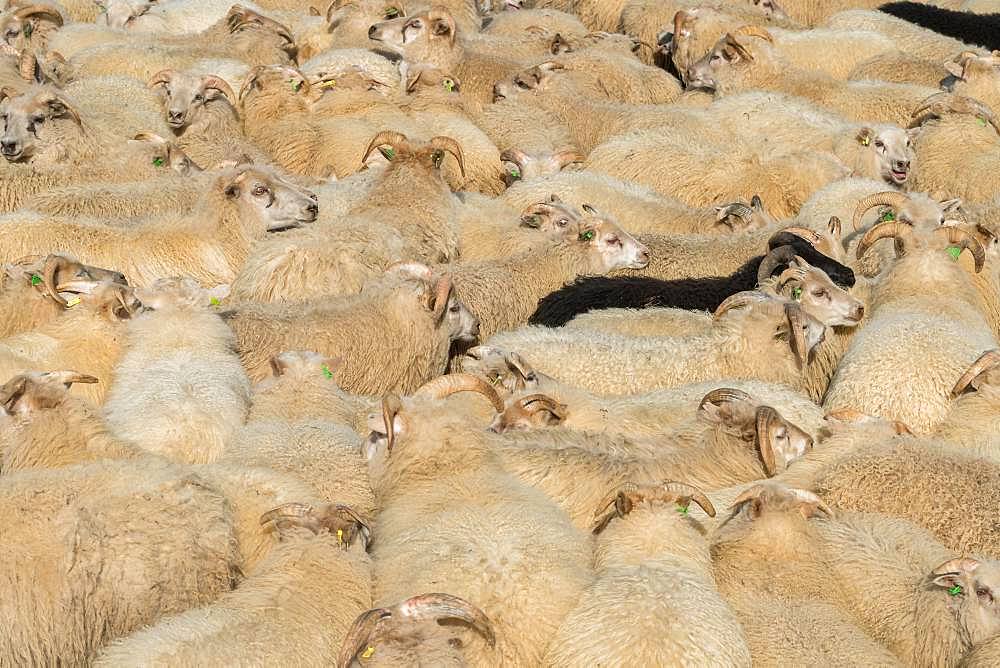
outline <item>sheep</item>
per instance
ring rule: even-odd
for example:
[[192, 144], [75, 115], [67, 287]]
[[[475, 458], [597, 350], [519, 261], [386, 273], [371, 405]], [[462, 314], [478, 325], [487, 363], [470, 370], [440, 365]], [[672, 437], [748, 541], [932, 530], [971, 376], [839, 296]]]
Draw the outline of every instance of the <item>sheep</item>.
[[100, 646], [154, 622], [158, 617], [208, 603], [235, 586], [239, 571], [239, 555], [232, 522], [232, 510], [226, 498], [197, 474], [165, 462], [150, 460], [139, 466], [128, 460], [108, 460], [61, 469], [28, 471], [5, 477], [0, 492], [9, 514], [0, 531], [4, 544], [11, 547], [0, 566], [6, 597], [0, 615], [5, 632], [0, 635], [0, 655], [16, 663], [90, 663]]
[[[332, 377], [341, 362], [310, 352], [284, 352], [272, 359], [273, 377], [254, 386], [253, 412], [245, 425], [226, 447], [220, 461], [284, 471], [296, 476], [311, 486], [325, 502], [345, 503], [368, 517], [375, 511], [375, 504], [367, 474], [366, 464], [360, 456], [360, 438], [355, 430], [363, 427], [363, 419], [375, 404], [360, 401], [340, 390]], [[338, 475], [331, 477], [330, 471], [336, 471]]]
[[[453, 292], [452, 280], [447, 277], [428, 277], [429, 270], [425, 266], [412, 272], [406, 269], [392, 272], [384, 281], [359, 295], [332, 302], [309, 302], [299, 305], [241, 305], [222, 313], [235, 332], [241, 359], [251, 380], [258, 381], [266, 376], [272, 356], [286, 350], [308, 348], [325, 355], [341, 357], [345, 361], [334, 374], [340, 387], [350, 392], [372, 395], [392, 390], [406, 392], [445, 371], [451, 341], [475, 338], [479, 325]], [[387, 363], [390, 359], [398, 360], [394, 366]]]
[[7, 265], [4, 272], [0, 277], [0, 339], [37, 328], [58, 317], [66, 307], [67, 296], [93, 291], [99, 283], [107, 281], [127, 285], [127, 280], [121, 273], [82, 264], [64, 255], [52, 254], [44, 258], [26, 258], [19, 262]]
[[473, 42], [459, 37], [455, 17], [444, 7], [437, 6], [430, 9], [404, 17], [395, 18], [373, 24], [369, 29], [368, 35], [378, 46], [400, 56], [408, 62], [421, 62], [433, 65], [456, 76], [463, 84], [461, 94], [472, 102], [487, 104], [492, 98], [492, 89], [495, 81], [520, 69], [521, 65], [516, 61], [480, 51]]
[[562, 237], [538, 248], [504, 260], [454, 265], [448, 269], [458, 292], [479, 322], [479, 336], [484, 339], [498, 332], [525, 323], [537, 305], [538, 299], [581, 274], [602, 274], [620, 268], [642, 269], [649, 261], [649, 251], [609, 218], [590, 208], [588, 215], [562, 230]]
[[18, 50], [26, 48], [45, 48], [52, 34], [57, 32], [64, 24], [65, 20], [62, 14], [56, 7], [42, 3], [27, 4], [9, 8], [0, 18], [0, 32], [4, 43]]
[[54, 371], [71, 368], [98, 379], [97, 383], [73, 388], [73, 394], [87, 398], [95, 404], [101, 404], [107, 392], [113, 368], [121, 353], [124, 323], [137, 312], [141, 305], [135, 297], [131, 288], [114, 283], [103, 282], [96, 285], [92, 292], [78, 295], [67, 300], [64, 313], [36, 329], [17, 334], [0, 341], [0, 377], [7, 378], [26, 371]]
[[583, 156], [573, 148], [569, 146], [556, 148], [552, 153], [547, 151], [530, 153], [516, 147], [501, 151], [501, 159], [504, 163], [505, 172], [503, 177], [508, 187], [516, 181], [534, 179], [540, 176], [556, 174], [569, 165], [583, 162]]
[[[926, 434], [947, 415], [950, 404], [948, 394], [955, 380], [983, 350], [996, 347], [996, 338], [979, 307], [980, 295], [970, 277], [970, 272], [948, 253], [941, 252], [946, 247], [969, 251], [975, 258], [975, 271], [981, 270], [985, 259], [983, 247], [974, 236], [958, 227], [943, 227], [931, 232], [917, 230], [897, 221], [880, 223], [867, 233], [856, 248], [859, 259], [879, 239], [894, 238], [901, 256], [891, 266], [888, 274], [874, 289], [869, 323], [855, 335], [834, 376], [823, 404], [829, 409], [853, 408], [867, 414], [902, 420], [918, 434]], [[922, 365], [900, 364], [899, 360], [922, 359]], [[928, 280], [935, 286], [935, 293], [927, 293]], [[905, 386], [907, 393], [896, 391]]]
[[554, 194], [542, 201], [532, 203], [519, 214], [501, 202], [484, 196], [477, 196], [464, 193], [458, 221], [460, 242], [460, 256], [464, 263], [507, 258], [524, 253], [546, 243], [547, 239], [558, 238], [569, 231], [578, 227], [581, 215], [577, 209], [564, 203]]
[[99, 381], [94, 377], [72, 371], [25, 372], [8, 380], [0, 389], [0, 403], [3, 411], [0, 417], [5, 427], [0, 448], [0, 473], [6, 476], [28, 469], [55, 468], [110, 458], [133, 458], [138, 456], [139, 451], [110, 434], [97, 413], [87, 401], [68, 395], [68, 389], [76, 383], [91, 384]]
[[329, 3], [324, 15], [325, 30], [320, 32], [309, 32], [299, 36], [299, 60], [303, 62], [327, 50], [335, 45], [339, 48], [365, 48], [369, 47], [368, 34], [369, 27], [380, 20], [388, 20], [405, 15], [404, 3], [387, 3], [383, 0], [362, 0], [358, 2], [349, 2], [338, 0]]
[[958, 95], [972, 98], [981, 102], [991, 109], [1000, 108], [1000, 51], [996, 51], [988, 56], [982, 56], [970, 51], [964, 51], [943, 65], [950, 75], [942, 83], [942, 87]]
[[[933, 195], [959, 197], [966, 203], [984, 203], [993, 200], [1000, 185], [994, 177], [998, 164], [996, 155], [1000, 142], [1000, 122], [991, 110], [973, 99], [948, 93], [939, 93], [924, 101], [913, 113], [913, 124], [921, 128], [914, 146], [921, 158], [914, 172], [914, 186]], [[959, 136], [964, 147], [961, 157], [963, 168], [975, 174], [975, 178], [964, 178], [955, 173], [954, 144]], [[936, 121], [927, 121], [936, 117]]]
[[209, 463], [219, 458], [245, 422], [250, 403], [250, 386], [236, 353], [233, 331], [212, 310], [225, 295], [223, 289], [204, 290], [192, 279], [158, 279], [148, 288], [136, 292], [145, 309], [130, 321], [126, 329], [127, 342], [121, 358], [115, 367], [113, 384], [104, 406], [104, 414], [110, 429], [119, 437], [148, 451], [175, 461], [190, 463]]
[[912, 83], [930, 87], [939, 86], [947, 77], [947, 71], [939, 62], [922, 58], [900, 51], [889, 51], [858, 63], [856, 67], [847, 75], [847, 80], [878, 80], [897, 83]]
[[958, 11], [916, 2], [890, 2], [877, 7], [880, 11], [969, 44], [981, 46], [990, 49], [1000, 49], [1000, 41], [997, 37], [997, 30], [1000, 26], [1000, 17], [995, 14], [983, 14], [973, 15], [964, 11]]
[[436, 137], [426, 144], [413, 143], [399, 133], [384, 130], [371, 139], [364, 158], [376, 151], [393, 157], [390, 164], [379, 176], [377, 181], [337, 224], [336, 233], [342, 241], [330, 243], [331, 229], [323, 224], [313, 231], [295, 233], [258, 246], [234, 282], [234, 299], [267, 302], [293, 301], [337, 294], [356, 294], [365, 282], [396, 262], [407, 260], [422, 262], [445, 262], [457, 258], [459, 242], [454, 216], [457, 203], [440, 171], [446, 155], [455, 157], [460, 172], [465, 168], [462, 148], [450, 137]]
[[996, 370], [1000, 362], [1000, 352], [992, 350], [983, 353], [957, 381], [951, 393], [954, 402], [945, 420], [938, 425], [933, 435], [961, 449], [963, 453], [1000, 461], [1000, 441], [996, 427], [1000, 404], [997, 399], [997, 389], [1000, 385]]
[[904, 20], [879, 11], [859, 10], [842, 11], [828, 17], [823, 23], [823, 27], [841, 30], [861, 30], [877, 32], [890, 38], [896, 44], [896, 48], [914, 56], [940, 62], [968, 48], [962, 41], [922, 28]]
[[[924, 531], [904, 521], [873, 514], [836, 512], [812, 493], [771, 483], [754, 486], [736, 499], [730, 519], [713, 535], [711, 549], [716, 578], [723, 593], [751, 581], [756, 591], [768, 592], [784, 598], [826, 601], [854, 619], [872, 637], [889, 648], [907, 666], [957, 665], [965, 653], [996, 635], [1000, 627], [991, 611], [998, 569], [998, 562], [956, 557]], [[872, 598], [872, 582], [879, 582], [879, 596]]]
[[[855, 282], [854, 272], [850, 268], [827, 256], [814, 245], [820, 237], [802, 228], [789, 228], [771, 237], [768, 254], [750, 257], [730, 275], [722, 277], [707, 276], [687, 279], [678, 276], [706, 273], [710, 270], [685, 264], [676, 273], [678, 279], [652, 279], [641, 277], [597, 277], [580, 279], [541, 299], [537, 309], [529, 319], [528, 323], [553, 327], [562, 326], [576, 315], [594, 310], [619, 307], [637, 309], [655, 307], [678, 307], [692, 310], [715, 311], [724, 300], [737, 292], [754, 289], [760, 280], [789, 259], [790, 250], [824, 272], [837, 284], [844, 287], [852, 287]], [[717, 264], [716, 269], [728, 269]]]
[[807, 98], [855, 120], [902, 124], [908, 120], [908, 113], [917, 103], [936, 91], [931, 88], [907, 84], [896, 84], [881, 82], [841, 82], [822, 74], [790, 68], [770, 46], [773, 39], [767, 32], [757, 28], [749, 28], [741, 32], [729, 33], [718, 41], [711, 52], [689, 67], [688, 74], [689, 86], [713, 90], [720, 96], [749, 88], [758, 88], [780, 90]]
[[491, 649], [495, 644], [495, 630], [489, 618], [478, 608], [462, 598], [442, 593], [429, 593], [413, 596], [390, 607], [381, 607], [364, 612], [355, 621], [345, 639], [336, 666], [352, 666], [361, 658], [365, 659], [364, 665], [381, 666], [411, 665], [424, 662], [436, 665], [464, 664], [461, 647], [465, 644], [456, 632], [461, 628], [453, 623], [459, 621], [478, 633]]
[[127, 227], [107, 225], [94, 221], [51, 218], [31, 213], [9, 214], [0, 218], [4, 241], [0, 248], [0, 261], [7, 262], [27, 255], [60, 251], [68, 253], [86, 263], [121, 270], [135, 286], [144, 287], [156, 279], [180, 275], [193, 278], [206, 285], [215, 285], [233, 280], [235, 270], [244, 262], [253, 241], [275, 232], [314, 222], [319, 212], [314, 194], [286, 181], [270, 168], [243, 164], [213, 174], [192, 212], [165, 227], [154, 220]]
[[370, 561], [364, 551], [370, 530], [362, 517], [343, 504], [319, 507], [296, 503], [281, 506], [262, 516], [260, 521], [283, 537], [235, 591], [228, 592], [209, 605], [170, 616], [102, 650], [94, 665], [122, 665], [154, 661], [199, 663], [208, 659], [228, 664], [244, 662], [251, 650], [257, 662], [284, 661], [294, 656], [299, 664], [332, 665], [356, 615], [371, 607]]
[[[557, 666], [647, 664], [706, 664], [718, 661], [731, 666], [750, 666], [751, 658], [736, 617], [715, 589], [707, 543], [696, 526], [684, 514], [692, 501], [702, 506], [710, 516], [716, 512], [703, 492], [687, 484], [667, 481], [656, 484], [627, 483], [609, 493], [606, 506], [595, 510], [595, 533], [602, 531], [596, 547], [597, 565], [595, 581], [584, 593], [575, 609], [568, 614], [547, 651], [545, 663]], [[596, 513], [608, 513], [603, 519]], [[636, 623], [622, 623], [627, 618]]]
[[[636, 339], [587, 332], [582, 338], [579, 333], [533, 327], [495, 336], [486, 343], [490, 345], [517, 351], [544, 373], [599, 394], [631, 394], [714, 378], [754, 378], [801, 387], [806, 381], [804, 374], [809, 353], [823, 340], [825, 328], [821, 323], [804, 313], [798, 304], [776, 300], [751, 303], [747, 311], [733, 310], [718, 319], [710, 330], [689, 336]], [[747, 359], [746, 350], [754, 350], [754, 359]], [[814, 394], [825, 388], [810, 388]]]
[[503, 406], [491, 386], [472, 376], [452, 375], [433, 380], [404, 401], [393, 395], [384, 398], [382, 412], [369, 416], [370, 436], [367, 446], [372, 480], [379, 503], [379, 537], [373, 548], [376, 603], [398, 600], [427, 589], [429, 582], [478, 606], [494, 624], [495, 646], [472, 637], [462, 650], [469, 663], [540, 663], [555, 631], [592, 578], [589, 541], [549, 499], [505, 472], [488, 442], [473, 408], [443, 410], [442, 399], [459, 392], [481, 393], [496, 410]]

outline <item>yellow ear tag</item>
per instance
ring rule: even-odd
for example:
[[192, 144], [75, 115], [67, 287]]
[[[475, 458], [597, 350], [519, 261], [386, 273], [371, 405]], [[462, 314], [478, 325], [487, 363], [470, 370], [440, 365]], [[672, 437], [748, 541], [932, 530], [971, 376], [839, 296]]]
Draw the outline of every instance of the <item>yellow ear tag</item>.
[[360, 656], [364, 659], [368, 659], [374, 654], [375, 650], [374, 646], [368, 646]]
[[870, 137], [866, 136], [862, 138], [861, 143], [864, 146], [869, 146], [870, 144]]
[[323, 80], [319, 85], [319, 88], [323, 90], [335, 87], [336, 85], [336, 79]]
[[66, 308], [71, 308], [81, 303], [81, 298], [78, 296], [74, 297], [67, 301]]
[[444, 81], [444, 85], [445, 89], [449, 92], [453, 92], [455, 86], [454, 82], [450, 79], [445, 79]]
[[338, 543], [341, 544], [344, 542], [343, 539], [343, 530], [341, 529], [337, 529], [337, 535]]

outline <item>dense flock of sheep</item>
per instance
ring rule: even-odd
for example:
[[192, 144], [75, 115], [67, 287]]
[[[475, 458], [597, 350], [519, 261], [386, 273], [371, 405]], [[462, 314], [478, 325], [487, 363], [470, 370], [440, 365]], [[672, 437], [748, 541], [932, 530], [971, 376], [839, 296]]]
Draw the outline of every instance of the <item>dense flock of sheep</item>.
[[878, 0], [330, 0], [256, 0], [8, 0], [0, 4], [0, 508], [0, 666], [373, 666], [1000, 666], [1000, 50], [993, 1], [955, 0], [879, 8]]

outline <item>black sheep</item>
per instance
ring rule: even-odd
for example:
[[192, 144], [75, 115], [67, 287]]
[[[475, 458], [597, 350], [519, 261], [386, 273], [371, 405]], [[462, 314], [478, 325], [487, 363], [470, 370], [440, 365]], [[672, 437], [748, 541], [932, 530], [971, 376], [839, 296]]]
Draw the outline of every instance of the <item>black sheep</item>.
[[[761, 255], [752, 258], [730, 276], [667, 280], [639, 277], [583, 277], [542, 298], [536, 310], [529, 320], [530, 324], [554, 327], [562, 326], [577, 315], [593, 310], [612, 308], [625, 308], [640, 309], [655, 307], [670, 307], [697, 310], [713, 311], [728, 297], [740, 291], [752, 290], [757, 286], [761, 263], [765, 256]], [[767, 274], [771, 275], [783, 266], [779, 261], [783, 254], [785, 264], [793, 255], [799, 255], [812, 265], [825, 271], [836, 284], [849, 288], [855, 284], [854, 272], [848, 267], [826, 256], [804, 241], [791, 235], [781, 235], [772, 239], [787, 245], [775, 246], [768, 256], [774, 259]]]
[[973, 45], [979, 45], [992, 50], [1000, 49], [1000, 14], [975, 14], [970, 12], [956, 11], [914, 2], [892, 2], [881, 6], [879, 10], [920, 26]]

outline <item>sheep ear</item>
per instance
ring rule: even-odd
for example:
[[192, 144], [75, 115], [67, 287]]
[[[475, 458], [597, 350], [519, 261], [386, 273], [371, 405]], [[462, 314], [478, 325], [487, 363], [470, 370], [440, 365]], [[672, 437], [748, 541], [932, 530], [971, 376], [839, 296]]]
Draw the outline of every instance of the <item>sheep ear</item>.
[[959, 79], [963, 78], [964, 69], [961, 64], [951, 61], [947, 61], [944, 63], [944, 67], [947, 72], [953, 76]]
[[950, 213], [959, 210], [963, 202], [961, 198], [954, 198], [956, 199], [951, 199], [940, 202], [942, 209], [946, 212]]
[[310, 6], [308, 11], [310, 16], [319, 17], [317, 16], [322, 16], [322, 12], [314, 6]]
[[866, 127], [862, 127], [856, 136], [857, 141], [864, 146], [869, 146], [875, 137], [875, 133], [872, 128]]
[[240, 196], [240, 192], [241, 192], [239, 184], [234, 182], [228, 185], [225, 190], [225, 195], [229, 198], [234, 199]]
[[28, 393], [28, 379], [24, 376], [18, 376], [7, 382], [0, 390], [0, 404], [5, 414], [10, 415], [18, 414], [23, 415], [31, 412], [34, 408], [30, 402], [30, 396]]
[[722, 429], [727, 433], [749, 442], [754, 440], [756, 433], [755, 413], [751, 410], [741, 410], [741, 402], [724, 402], [720, 403], [704, 402], [698, 412], [699, 418]]

